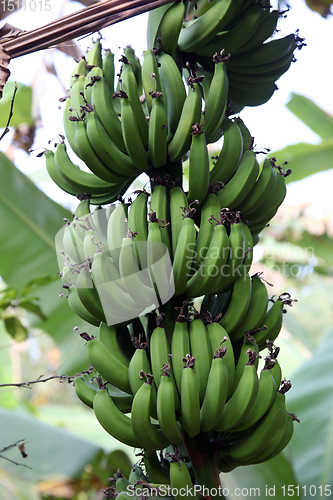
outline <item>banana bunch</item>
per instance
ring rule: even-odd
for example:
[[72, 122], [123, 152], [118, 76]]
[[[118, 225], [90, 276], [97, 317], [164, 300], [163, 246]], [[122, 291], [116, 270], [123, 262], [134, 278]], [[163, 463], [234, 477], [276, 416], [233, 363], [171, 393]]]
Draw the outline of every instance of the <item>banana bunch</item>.
[[264, 366], [258, 375], [259, 345], [253, 335], [256, 330], [246, 332], [240, 343], [234, 343], [221, 323], [208, 317], [203, 321], [194, 309], [188, 306], [188, 314], [181, 308], [170, 339], [162, 323], [162, 316], [153, 315], [157, 326], [148, 328], [135, 323], [135, 331], [141, 331], [138, 338], [131, 336], [131, 328], [110, 326], [100, 323], [98, 338], [89, 336], [86, 332], [79, 334], [87, 342], [88, 356], [96, 375], [89, 379], [79, 376], [75, 379], [75, 390], [81, 401], [94, 410], [96, 417], [105, 430], [113, 437], [130, 446], [144, 448], [147, 454], [146, 466], [151, 480], [167, 483], [165, 467], [157, 463], [155, 451], [181, 444], [185, 435], [193, 438], [201, 432], [212, 432], [216, 439], [220, 439], [219, 466], [223, 472], [232, 461], [233, 466], [258, 463], [274, 456], [290, 441], [293, 417], [286, 413], [284, 393], [290, 388], [290, 382], [282, 382], [281, 368], [277, 360], [279, 350], [268, 338], [264, 344], [269, 350]]
[[[80, 202], [72, 222], [67, 221], [65, 226], [58, 236], [57, 246], [59, 266], [64, 287], [68, 292], [68, 304], [78, 316], [96, 327], [101, 321], [110, 324], [121, 324], [154, 310], [175, 296], [199, 297], [204, 295], [213, 297], [206, 308], [216, 315], [224, 311], [228, 294], [232, 296], [227, 317], [223, 319], [230, 335], [246, 313], [251, 300], [256, 300], [251, 294], [252, 282], [259, 282], [258, 287], [265, 288], [260, 279], [251, 279], [248, 273], [252, 260], [255, 242], [252, 231], [260, 232], [277, 209], [276, 197], [282, 192], [279, 201], [285, 196], [284, 174], [276, 174], [272, 161], [266, 161], [256, 184], [252, 201], [256, 196], [267, 171], [280, 187], [280, 191], [259, 204], [256, 210], [261, 214], [261, 206], [273, 205], [273, 209], [263, 211], [256, 224], [246, 220], [240, 212], [222, 208], [220, 194], [223, 190], [208, 192], [197, 214], [198, 199], [190, 202], [188, 196], [179, 186], [169, 182], [168, 176], [155, 178], [152, 194], [142, 190], [126, 204], [122, 199], [104, 209], [98, 208], [91, 214], [89, 196]], [[245, 321], [246, 329], [238, 328], [235, 338], [247, 330], [256, 328], [259, 324]], [[250, 195], [244, 200], [244, 205], [253, 206]], [[258, 309], [258, 315], [267, 303], [267, 296]], [[256, 160], [252, 151], [247, 151], [244, 156], [250, 154], [252, 163]], [[272, 184], [266, 183], [267, 191], [271, 192]], [[245, 211], [245, 216], [250, 219], [251, 211]]]
[[189, 1], [186, 9], [177, 2], [157, 9], [149, 14], [147, 39], [149, 47], [161, 46], [164, 51], [176, 58], [197, 63], [208, 79], [213, 77], [213, 56], [222, 52], [226, 55], [227, 72], [229, 83], [229, 97], [233, 104], [234, 111], [239, 111], [246, 106], [258, 106], [268, 101], [277, 88], [275, 83], [290, 67], [296, 48], [300, 49], [304, 44], [297, 32], [279, 39], [267, 41], [276, 31], [278, 19], [286, 13], [271, 9], [269, 2], [260, 2], [256, 0], [231, 0], [212, 2], [201, 0], [193, 8]]
[[108, 50], [103, 58], [101, 54], [101, 45], [98, 39], [85, 57], [79, 61], [72, 74], [68, 96], [65, 100], [63, 119], [66, 138], [72, 150], [86, 166], [88, 171], [79, 168], [71, 160], [62, 136], [55, 152], [45, 151], [46, 165], [49, 175], [60, 188], [73, 195], [90, 195], [92, 204], [105, 204], [114, 202], [118, 195], [122, 195], [137, 176], [144, 172], [154, 175], [162, 168], [176, 179], [182, 179], [182, 159], [189, 152], [192, 177], [200, 174], [200, 183], [191, 182], [189, 199], [198, 199], [196, 186], [200, 184], [201, 198], [209, 187], [209, 160], [207, 144], [220, 134], [221, 125], [227, 106], [228, 82], [224, 58], [216, 56], [214, 76], [209, 86], [204, 117], [202, 113], [204, 93], [203, 87], [204, 75], [196, 76], [188, 64], [187, 70], [189, 74], [185, 84], [182, 74], [175, 61], [169, 54], [158, 49], [145, 51], [142, 66], [131, 48], [127, 46], [121, 59], [122, 64], [116, 89], [114, 83], [115, 74], [113, 54]]
[[[77, 315], [92, 325], [98, 326], [101, 321], [110, 324], [127, 324], [132, 320], [159, 307], [159, 303], [165, 303], [173, 296], [174, 290], [173, 270], [167, 243], [169, 242], [168, 225], [156, 217], [156, 211], [150, 213], [148, 226], [147, 205], [148, 193], [140, 192], [128, 211], [128, 206], [123, 200], [104, 209], [97, 209], [91, 215], [89, 209], [89, 200], [82, 200], [75, 214], [73, 222], [67, 221], [65, 226], [58, 236], [57, 247], [59, 264], [64, 289], [68, 290], [67, 298], [70, 307]], [[157, 189], [151, 198], [151, 204], [161, 212], [163, 208]]]
[[[149, 12], [148, 46], [141, 63], [130, 46], [125, 48], [119, 73], [115, 75], [114, 56], [109, 49], [104, 54], [98, 39], [73, 71], [63, 116], [67, 141], [74, 154], [86, 165], [83, 169], [74, 164], [63, 137], [54, 152], [45, 151], [47, 171], [60, 188], [80, 199], [73, 221], [66, 220], [55, 241], [62, 285], [60, 295], [67, 297], [70, 308], [84, 321], [98, 328], [97, 338], [82, 331], [90, 363], [89, 376], [76, 376], [75, 389], [80, 401], [92, 408], [99, 423], [113, 437], [127, 445], [144, 450], [142, 462], [126, 479], [119, 470], [106, 495], [129, 497], [128, 486], [194, 488], [195, 475], [185, 449], [187, 440], [204, 434], [215, 448], [218, 471], [228, 472], [238, 466], [259, 463], [275, 456], [290, 442], [296, 417], [286, 411], [285, 394], [292, 384], [283, 378], [275, 344], [287, 307], [295, 302], [287, 292], [269, 299], [266, 285], [260, 274], [250, 275], [254, 244], [287, 195], [285, 179], [291, 171], [276, 164], [275, 158], [268, 158], [259, 166], [250, 133], [240, 117], [230, 118], [243, 107], [263, 104], [276, 89], [275, 81], [289, 68], [295, 50], [304, 44], [297, 34], [267, 42], [275, 30], [280, 11], [271, 11], [267, 0], [198, 0], [196, 12], [189, 2], [175, 2]], [[144, 172], [150, 176], [150, 186], [123, 198], [131, 183]], [[223, 136], [223, 145], [211, 166], [209, 145]], [[202, 296], [200, 311], [196, 310], [191, 300]], [[259, 366], [260, 352], [265, 351], [264, 363]], [[184, 180], [184, 172], [188, 172], [188, 187]]]

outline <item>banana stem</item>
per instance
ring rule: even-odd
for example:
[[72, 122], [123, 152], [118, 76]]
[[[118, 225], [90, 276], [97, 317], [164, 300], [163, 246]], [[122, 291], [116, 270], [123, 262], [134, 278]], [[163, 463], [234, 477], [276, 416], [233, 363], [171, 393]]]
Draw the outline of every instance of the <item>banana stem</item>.
[[202, 488], [201, 498], [204, 500], [212, 500], [212, 498], [220, 498], [226, 500], [222, 493], [222, 488], [216, 461], [215, 447], [210, 441], [205, 433], [202, 432], [194, 438], [185, 435], [184, 442], [188, 455], [193, 467], [197, 482]]

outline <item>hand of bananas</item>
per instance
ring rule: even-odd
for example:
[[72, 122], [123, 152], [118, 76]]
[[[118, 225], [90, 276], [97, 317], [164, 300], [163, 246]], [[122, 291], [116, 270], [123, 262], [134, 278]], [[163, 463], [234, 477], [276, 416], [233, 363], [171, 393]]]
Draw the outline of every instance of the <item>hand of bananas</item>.
[[[144, 449], [152, 455], [153, 451], [166, 449], [181, 444], [185, 436], [193, 438], [204, 432], [219, 450], [217, 463], [219, 470], [225, 472], [241, 465], [247, 465], [267, 460], [280, 452], [292, 437], [294, 416], [286, 412], [284, 395], [290, 388], [290, 382], [282, 379], [281, 369], [277, 359], [279, 350], [270, 339], [276, 337], [276, 329], [280, 327], [283, 306], [292, 301], [288, 295], [286, 299], [281, 296], [261, 319], [257, 317], [257, 324], [261, 325], [235, 340], [222, 325], [219, 314], [214, 318], [206, 313], [201, 316], [192, 306], [185, 303], [180, 311], [170, 337], [165, 329], [160, 316], [153, 313], [147, 326], [135, 322], [127, 327], [108, 326], [104, 323], [100, 323], [98, 339], [81, 332], [81, 337], [87, 341], [88, 355], [96, 373], [90, 382], [79, 376], [74, 382], [78, 398], [93, 409], [99, 422], [110, 435], [127, 445]], [[259, 351], [268, 348], [263, 367], [258, 374]], [[160, 474], [167, 476], [167, 471], [160, 467]], [[274, 313], [274, 322], [268, 317]]]
[[[71, 149], [87, 168], [81, 169], [71, 161], [63, 136], [55, 151], [45, 151], [47, 172], [60, 188], [81, 199], [72, 222], [68, 221], [57, 237], [58, 260], [69, 306], [80, 318], [99, 328], [98, 338], [82, 333], [95, 374], [90, 381], [77, 377], [75, 386], [78, 397], [93, 409], [99, 422], [110, 435], [129, 446], [144, 449], [145, 477], [138, 466], [129, 481], [119, 476], [114, 489], [109, 487], [107, 495], [129, 497], [126, 487], [141, 484], [159, 487], [192, 488], [196, 480], [185, 443], [202, 435], [214, 448], [214, 463], [218, 471], [228, 472], [238, 466], [259, 463], [277, 455], [290, 441], [296, 416], [286, 412], [285, 395], [291, 384], [283, 378], [277, 356], [280, 349], [273, 345], [281, 329], [285, 306], [294, 303], [288, 292], [270, 300], [262, 276], [249, 274], [255, 244], [286, 196], [285, 177], [291, 173], [269, 157], [259, 167], [250, 132], [237, 114], [244, 107], [264, 104], [277, 88], [275, 82], [290, 67], [296, 49], [305, 45], [297, 33], [268, 41], [284, 13], [272, 10], [267, 0], [199, 0], [196, 4], [178, 1], [149, 12], [147, 49], [141, 63], [130, 46], [125, 48], [116, 84], [114, 56], [109, 49], [103, 54], [99, 39], [73, 70], [63, 115], [66, 138]], [[122, 198], [133, 181], [142, 173], [149, 174], [151, 187]], [[211, 157], [209, 145], [223, 136], [223, 145], [218, 155]], [[203, 296], [199, 312], [190, 300]], [[259, 370], [259, 352], [265, 350], [264, 363]], [[159, 459], [155, 450], [165, 450]], [[91, 214], [90, 204], [98, 206]], [[188, 184], [183, 173], [188, 172]]]

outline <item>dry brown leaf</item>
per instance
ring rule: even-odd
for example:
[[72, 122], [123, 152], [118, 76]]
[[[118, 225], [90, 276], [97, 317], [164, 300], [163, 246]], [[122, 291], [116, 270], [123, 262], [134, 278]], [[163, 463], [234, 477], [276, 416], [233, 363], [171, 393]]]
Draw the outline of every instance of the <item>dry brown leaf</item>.
[[10, 56], [8, 52], [4, 49], [2, 45], [0, 45], [0, 98], [1, 100], [3, 89], [3, 88], [6, 82], [10, 75], [10, 71], [7, 67], [10, 61]]
[[0, 42], [3, 43], [10, 40], [15, 37], [22, 33], [24, 33], [27, 31], [18, 28], [8, 23], [5, 23], [0, 29]]

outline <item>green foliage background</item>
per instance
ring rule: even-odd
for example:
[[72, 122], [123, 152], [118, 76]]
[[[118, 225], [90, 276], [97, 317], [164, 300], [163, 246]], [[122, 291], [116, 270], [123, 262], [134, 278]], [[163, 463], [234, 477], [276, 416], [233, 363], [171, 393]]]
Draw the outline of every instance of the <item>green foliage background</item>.
[[[284, 375], [292, 379], [293, 387], [287, 397], [288, 409], [299, 416], [301, 423], [296, 425], [293, 439], [283, 454], [264, 464], [239, 468], [221, 477], [222, 484], [231, 491], [237, 488], [276, 488], [275, 498], [283, 498], [281, 486], [286, 485], [317, 486], [316, 498], [320, 498], [320, 486], [333, 484], [333, 298], [331, 292], [333, 259], [331, 234], [325, 220], [320, 233], [311, 231], [308, 218], [299, 210], [297, 218], [286, 210], [277, 216], [260, 241], [261, 261], [269, 280], [271, 269], [280, 270], [273, 293], [289, 290], [299, 301], [285, 317], [285, 330], [277, 341], [281, 348], [281, 361]], [[70, 218], [70, 212], [50, 199], [2, 153], [0, 153], [0, 275], [3, 280], [0, 284], [0, 384], [8, 384], [37, 379], [40, 375], [54, 373], [71, 375], [87, 368], [88, 362], [83, 342], [73, 331], [74, 326], [93, 334], [94, 328], [75, 317], [64, 299], [58, 298], [60, 286], [54, 243], [55, 234], [63, 226], [63, 218]], [[108, 458], [110, 451], [120, 449], [128, 453], [132, 462], [137, 460], [132, 450], [112, 439], [98, 424], [92, 412], [77, 401], [72, 384], [55, 381], [24, 388], [0, 387], [0, 420], [3, 431], [0, 443], [0, 497], [9, 500], [27, 500], [72, 498], [78, 500], [95, 500], [99, 491], [106, 485], [112, 465]], [[293, 183], [317, 172], [333, 168], [333, 117], [304, 96], [293, 94], [287, 105], [288, 109], [318, 135], [318, 144], [299, 143], [273, 153], [279, 165], [287, 161], [294, 174], [287, 180]], [[17, 127], [23, 122], [32, 127], [34, 121], [31, 111], [32, 89], [19, 84], [11, 126]], [[7, 121], [13, 84], [9, 84], [0, 107], [0, 127], [4, 127]], [[16, 446], [7, 451], [2, 450], [21, 439], [25, 440], [28, 457], [23, 459]], [[296, 265], [300, 273], [294, 277], [286, 272]], [[309, 247], [313, 253], [310, 260], [305, 251]]]

